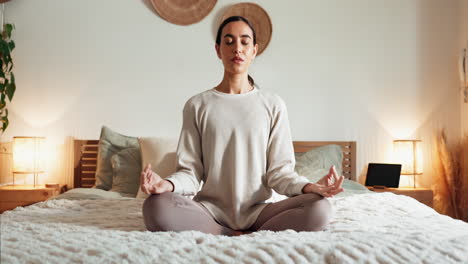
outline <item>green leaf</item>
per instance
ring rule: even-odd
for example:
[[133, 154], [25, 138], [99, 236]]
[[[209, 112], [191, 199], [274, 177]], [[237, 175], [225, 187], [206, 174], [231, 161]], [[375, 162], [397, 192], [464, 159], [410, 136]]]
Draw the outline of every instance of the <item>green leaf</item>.
[[3, 56], [2, 57], [6, 58], [6, 56], [7, 56], [9, 52], [8, 45], [4, 40], [1, 40], [0, 43], [0, 51], [1, 51]]
[[5, 57], [9, 55], [10, 54], [10, 50], [7, 42], [3, 40], [0, 43], [1, 43], [1, 47], [2, 53], [3, 53]]
[[11, 52], [15, 47], [15, 44], [13, 40], [8, 43], [8, 45]]
[[13, 29], [13, 25], [11, 24], [5, 24], [4, 26], [4, 30], [5, 30], [8, 37], [9, 38], [11, 38], [11, 33]]
[[6, 93], [10, 102], [11, 102], [12, 99], [16, 89], [16, 85], [13, 83], [11, 83], [6, 86]]
[[9, 124], [9, 121], [7, 117], [5, 120], [2, 120], [3, 124], [2, 130], [5, 131]]
[[13, 98], [16, 91], [16, 86], [15, 77], [12, 71], [14, 65], [11, 53], [16, 47], [15, 41], [11, 40], [12, 32], [14, 29], [14, 24], [4, 24], [2, 33], [1, 31], [0, 46], [0, 114], [0, 119], [2, 123], [0, 127], [0, 131], [5, 131], [9, 125], [7, 104], [7, 100], [11, 101]]
[[1, 128], [3, 132], [5, 131], [9, 124], [8, 116], [7, 118], [8, 113], [5, 114], [7, 115], [1, 118], [2, 123], [2, 127]]

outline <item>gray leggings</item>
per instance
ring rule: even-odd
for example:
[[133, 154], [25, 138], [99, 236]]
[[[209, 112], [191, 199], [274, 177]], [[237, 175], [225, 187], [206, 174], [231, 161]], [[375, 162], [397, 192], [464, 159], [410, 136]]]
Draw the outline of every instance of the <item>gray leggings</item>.
[[[221, 235], [235, 235], [235, 231], [216, 222], [206, 208], [199, 203], [176, 193], [168, 192], [161, 194], [155, 194], [150, 196], [144, 201], [143, 208], [143, 214], [145, 225], [149, 231], [178, 231], [195, 230], [210, 234]], [[288, 229], [292, 229], [296, 231], [319, 231], [324, 229], [328, 224], [332, 216], [332, 208], [330, 203], [326, 198], [314, 193], [295, 196], [278, 202], [268, 204], [262, 211], [253, 225], [249, 229], [241, 231], [253, 231], [264, 230], [279, 231]]]

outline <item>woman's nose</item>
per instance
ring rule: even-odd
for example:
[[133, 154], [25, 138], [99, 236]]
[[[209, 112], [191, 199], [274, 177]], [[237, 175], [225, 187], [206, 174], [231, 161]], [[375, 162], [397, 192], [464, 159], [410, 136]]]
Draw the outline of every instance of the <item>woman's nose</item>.
[[237, 54], [242, 52], [242, 45], [238, 43], [237, 42], [234, 46], [234, 49], [233, 50], [235, 54]]

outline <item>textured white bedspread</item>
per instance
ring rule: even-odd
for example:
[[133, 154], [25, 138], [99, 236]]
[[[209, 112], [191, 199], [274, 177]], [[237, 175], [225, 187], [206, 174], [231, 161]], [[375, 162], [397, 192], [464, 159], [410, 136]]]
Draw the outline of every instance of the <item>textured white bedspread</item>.
[[171, 232], [159, 232], [153, 233], [146, 231], [142, 219], [141, 206], [143, 201], [138, 199], [128, 200], [51, 200], [23, 208], [8, 211], [1, 215], [1, 263], [468, 263], [468, 224], [439, 214], [411, 198], [390, 193], [368, 193], [330, 199], [335, 209], [335, 216], [328, 229], [322, 232], [296, 232], [289, 230], [277, 233], [264, 231], [236, 237], [217, 236], [209, 235], [194, 231], [177, 233]]

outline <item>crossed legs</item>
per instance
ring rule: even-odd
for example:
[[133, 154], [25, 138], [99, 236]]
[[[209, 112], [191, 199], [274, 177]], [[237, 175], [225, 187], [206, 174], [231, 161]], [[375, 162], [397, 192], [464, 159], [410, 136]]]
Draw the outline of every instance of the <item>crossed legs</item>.
[[231, 229], [218, 224], [204, 206], [197, 202], [178, 194], [171, 192], [167, 192], [162, 194], [154, 194], [150, 196], [144, 201], [143, 208], [143, 216], [145, 225], [149, 231], [184, 231], [195, 230], [210, 234], [221, 235], [232, 235], [236, 233]]
[[[200, 204], [192, 200], [175, 193], [167, 192], [167, 193], [152, 195], [147, 198], [143, 205], [143, 216], [146, 227], [150, 231], [182, 231], [195, 230], [211, 234], [232, 236], [240, 233], [217, 223], [206, 209]], [[324, 229], [328, 224], [332, 216], [332, 208], [330, 202], [325, 198], [317, 194], [303, 194], [274, 203], [271, 203], [264, 208], [255, 222], [247, 231], [271, 230], [276, 231], [291, 229], [298, 231], [319, 231]]]
[[248, 230], [255, 231], [264, 230], [279, 231], [288, 229], [292, 229], [296, 231], [320, 231], [326, 228], [332, 217], [332, 208], [330, 203], [326, 198], [314, 193], [309, 193], [296, 196], [277, 202], [271, 203], [264, 208], [253, 225]]

